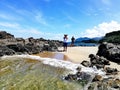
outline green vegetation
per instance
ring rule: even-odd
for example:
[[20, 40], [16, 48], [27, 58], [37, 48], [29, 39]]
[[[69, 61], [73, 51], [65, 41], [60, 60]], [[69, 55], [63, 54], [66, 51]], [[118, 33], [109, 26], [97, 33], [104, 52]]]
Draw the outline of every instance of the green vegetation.
[[71, 82], [68, 82], [62, 79], [64, 74], [68, 71], [67, 70], [63, 68], [54, 67], [47, 65], [42, 64], [40, 61], [30, 59], [12, 58], [7, 58], [3, 60], [0, 59], [0, 90], [81, 90], [79, 89], [83, 87], [80, 84]]
[[120, 30], [118, 31], [111, 32], [106, 34], [104, 38], [99, 41], [100, 43], [105, 42], [117, 44], [120, 44]]

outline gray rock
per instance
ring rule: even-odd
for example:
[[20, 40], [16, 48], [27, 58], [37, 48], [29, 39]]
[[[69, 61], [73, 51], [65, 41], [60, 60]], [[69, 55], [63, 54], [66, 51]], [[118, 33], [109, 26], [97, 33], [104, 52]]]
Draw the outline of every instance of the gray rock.
[[0, 56], [7, 55], [11, 55], [15, 54], [15, 51], [11, 49], [7, 48], [9, 47], [4, 46], [0, 46]]
[[111, 61], [118, 63], [120, 63], [120, 45], [115, 45], [111, 43], [102, 43], [98, 48], [98, 50], [97, 55], [102, 56]]
[[91, 65], [89, 61], [82, 61], [82, 63], [81, 64], [86, 67], [89, 67]]

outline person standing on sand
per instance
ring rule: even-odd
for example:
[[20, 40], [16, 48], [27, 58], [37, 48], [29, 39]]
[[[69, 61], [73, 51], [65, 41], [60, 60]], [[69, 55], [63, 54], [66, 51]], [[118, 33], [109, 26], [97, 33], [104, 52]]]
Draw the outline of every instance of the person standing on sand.
[[67, 51], [67, 41], [68, 39], [67, 34], [64, 34], [63, 41], [63, 46], [64, 50], [62, 51]]
[[71, 46], [74, 46], [75, 39], [74, 36], [72, 36], [71, 41]]

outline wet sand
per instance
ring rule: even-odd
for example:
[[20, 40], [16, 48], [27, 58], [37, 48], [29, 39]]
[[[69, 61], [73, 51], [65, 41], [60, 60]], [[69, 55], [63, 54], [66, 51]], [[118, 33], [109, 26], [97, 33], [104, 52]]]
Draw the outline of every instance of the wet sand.
[[[80, 63], [84, 60], [90, 61], [89, 60], [91, 59], [88, 58], [89, 54], [96, 54], [98, 50], [98, 49], [97, 45], [96, 47], [68, 47], [68, 48], [66, 52], [44, 52], [36, 55], [46, 58], [52, 58], [62, 60], [66, 60], [70, 61], [74, 63]], [[120, 65], [116, 64], [118, 63], [110, 62], [111, 63], [110, 67], [113, 68], [117, 68], [120, 72]], [[62, 51], [63, 49], [64, 48], [60, 47], [59, 50]]]
[[68, 57], [68, 56], [62, 53], [56, 52], [43, 52], [35, 55], [45, 58], [51, 58], [61, 60], [69, 61], [71, 59], [69, 58]]

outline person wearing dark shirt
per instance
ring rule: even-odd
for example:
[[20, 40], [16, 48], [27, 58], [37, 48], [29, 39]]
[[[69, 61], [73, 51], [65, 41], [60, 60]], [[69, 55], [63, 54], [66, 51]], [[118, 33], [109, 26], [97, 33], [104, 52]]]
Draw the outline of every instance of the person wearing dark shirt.
[[72, 36], [71, 41], [71, 46], [74, 46], [75, 39], [74, 36]]

